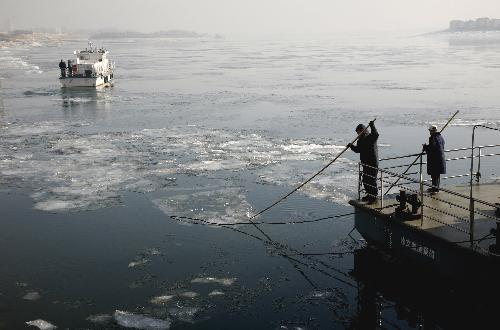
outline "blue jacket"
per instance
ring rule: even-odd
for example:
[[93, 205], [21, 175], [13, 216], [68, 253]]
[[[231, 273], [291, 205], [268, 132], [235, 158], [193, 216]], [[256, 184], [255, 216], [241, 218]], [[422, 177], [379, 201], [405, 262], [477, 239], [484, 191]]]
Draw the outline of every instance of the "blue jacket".
[[446, 173], [446, 164], [444, 150], [445, 142], [443, 138], [440, 133], [433, 133], [429, 138], [429, 143], [424, 146], [424, 150], [427, 154], [427, 174], [431, 175], [444, 174]]

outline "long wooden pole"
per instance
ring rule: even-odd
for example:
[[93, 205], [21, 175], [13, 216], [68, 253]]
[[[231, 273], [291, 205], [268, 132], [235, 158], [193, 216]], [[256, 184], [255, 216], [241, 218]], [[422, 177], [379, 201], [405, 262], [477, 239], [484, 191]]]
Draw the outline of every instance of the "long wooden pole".
[[[420, 153], [415, 159], [406, 169], [401, 175], [405, 175], [410, 169], [418, 160], [423, 153]], [[443, 132], [443, 131], [449, 124], [459, 112], [459, 110], [457, 110], [453, 115], [441, 129], [439, 132], [439, 133]], [[389, 193], [390, 190], [398, 183], [401, 178], [402, 177], [398, 177], [396, 181], [393, 183], [392, 184], [384, 194], [384, 196]]]

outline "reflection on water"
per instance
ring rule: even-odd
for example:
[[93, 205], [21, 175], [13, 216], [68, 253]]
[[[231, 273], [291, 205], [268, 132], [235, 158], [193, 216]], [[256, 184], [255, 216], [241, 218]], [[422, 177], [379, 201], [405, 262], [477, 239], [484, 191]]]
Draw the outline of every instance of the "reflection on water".
[[361, 329], [376, 329], [397, 327], [396, 322], [406, 321], [409, 327], [420, 329], [459, 329], [486, 328], [492, 324], [496, 315], [494, 285], [487, 285], [460, 278], [460, 273], [453, 278], [443, 278], [432, 272], [425, 271], [416, 265], [404, 264], [370, 247], [366, 247], [355, 252], [354, 257], [354, 268], [351, 274], [358, 280], [358, 290], [357, 299], [358, 305], [354, 328]]
[[4, 119], [3, 118], [5, 114], [4, 105], [3, 97], [2, 86], [2, 80], [0, 77], [0, 119]]
[[109, 103], [108, 100], [107, 88], [61, 88], [61, 93], [62, 105], [63, 109], [68, 110], [75, 110], [84, 108], [90, 110], [96, 110], [100, 107], [105, 107]]

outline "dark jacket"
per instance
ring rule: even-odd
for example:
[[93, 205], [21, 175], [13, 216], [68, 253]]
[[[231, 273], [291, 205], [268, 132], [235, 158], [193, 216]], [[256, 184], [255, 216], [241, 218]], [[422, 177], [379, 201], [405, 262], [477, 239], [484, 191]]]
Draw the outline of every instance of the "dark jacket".
[[366, 133], [357, 140], [357, 145], [350, 145], [351, 150], [357, 153], [360, 153], [360, 163], [366, 164], [374, 166], [378, 166], [378, 149], [377, 142], [379, 135], [378, 131], [375, 127], [374, 123], [370, 122], [371, 134], [366, 134]]
[[444, 150], [445, 142], [443, 138], [439, 132], [432, 134], [429, 138], [429, 143], [424, 146], [424, 150], [427, 154], [427, 174], [432, 175], [442, 174], [446, 173], [446, 164]]
[[64, 61], [60, 61], [62, 62], [59, 62], [59, 68], [62, 69], [66, 69], [66, 63]]

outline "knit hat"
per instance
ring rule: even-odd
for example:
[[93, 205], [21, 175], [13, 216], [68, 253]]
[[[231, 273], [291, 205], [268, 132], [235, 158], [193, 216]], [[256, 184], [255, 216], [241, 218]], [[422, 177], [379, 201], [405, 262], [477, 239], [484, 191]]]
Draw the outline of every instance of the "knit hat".
[[366, 125], [361, 124], [357, 125], [357, 126], [355, 130], [357, 132], [358, 130], [361, 131], [365, 130], [366, 127], [364, 126]]
[[428, 129], [428, 130], [432, 132], [436, 132], [437, 130], [437, 126], [435, 125], [430, 125]]

